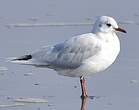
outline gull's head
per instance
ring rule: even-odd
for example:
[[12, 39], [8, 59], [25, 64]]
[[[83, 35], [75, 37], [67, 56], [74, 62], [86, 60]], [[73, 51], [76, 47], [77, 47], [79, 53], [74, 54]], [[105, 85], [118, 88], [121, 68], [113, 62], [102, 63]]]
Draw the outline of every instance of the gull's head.
[[107, 16], [102, 16], [100, 17], [96, 20], [96, 21], [94, 25], [93, 32], [96, 33], [100, 32], [105, 33], [110, 33], [118, 31], [125, 33], [127, 32], [123, 29], [118, 27], [118, 25], [114, 18]]

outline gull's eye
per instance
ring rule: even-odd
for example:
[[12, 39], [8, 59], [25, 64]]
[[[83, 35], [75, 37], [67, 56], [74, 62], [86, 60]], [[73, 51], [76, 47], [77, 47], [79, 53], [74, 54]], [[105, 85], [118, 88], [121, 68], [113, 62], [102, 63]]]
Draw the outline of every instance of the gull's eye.
[[111, 27], [111, 24], [109, 23], [105, 24], [109, 27]]

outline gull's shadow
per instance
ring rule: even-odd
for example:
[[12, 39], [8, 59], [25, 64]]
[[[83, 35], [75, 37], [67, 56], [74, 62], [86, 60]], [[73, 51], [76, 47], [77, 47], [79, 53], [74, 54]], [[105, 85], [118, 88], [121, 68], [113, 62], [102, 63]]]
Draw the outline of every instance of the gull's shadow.
[[87, 110], [88, 100], [90, 98], [87, 97], [85, 98], [81, 98], [82, 101], [80, 110]]
[[96, 97], [94, 96], [87, 96], [89, 97], [81, 98], [81, 106], [80, 110], [87, 110], [88, 102], [90, 98], [92, 100]]

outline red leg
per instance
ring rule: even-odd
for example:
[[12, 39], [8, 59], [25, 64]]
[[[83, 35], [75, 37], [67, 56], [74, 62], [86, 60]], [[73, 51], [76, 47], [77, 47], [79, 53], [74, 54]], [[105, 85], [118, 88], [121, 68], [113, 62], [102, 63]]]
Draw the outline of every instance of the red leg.
[[85, 81], [84, 77], [80, 77], [80, 81], [81, 85], [82, 93], [81, 97], [83, 98], [87, 97], [87, 93], [86, 84], [86, 79]]

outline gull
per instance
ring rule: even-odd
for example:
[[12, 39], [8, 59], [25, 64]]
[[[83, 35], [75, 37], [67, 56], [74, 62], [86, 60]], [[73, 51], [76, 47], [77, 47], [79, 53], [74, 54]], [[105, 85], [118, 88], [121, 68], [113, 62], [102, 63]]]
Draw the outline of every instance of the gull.
[[99, 17], [98, 17], [94, 24], [93, 29], [90, 33], [83, 34], [72, 37], [69, 39], [61, 43], [52, 46], [48, 46], [30, 54], [15, 58], [11, 60], [12, 62], [17, 63], [28, 65], [31, 65], [36, 67], [40, 67], [49, 68], [54, 70], [60, 75], [62, 75], [72, 77], [79, 77], [81, 86], [82, 93], [81, 97], [87, 97], [87, 90], [85, 77], [97, 73], [101, 72], [105, 70], [111, 65], [113, 64], [117, 57], [120, 51], [120, 42], [118, 37], [116, 34], [117, 31], [125, 33], [127, 32], [124, 29], [120, 28], [114, 18], [107, 16], [101, 16]]

